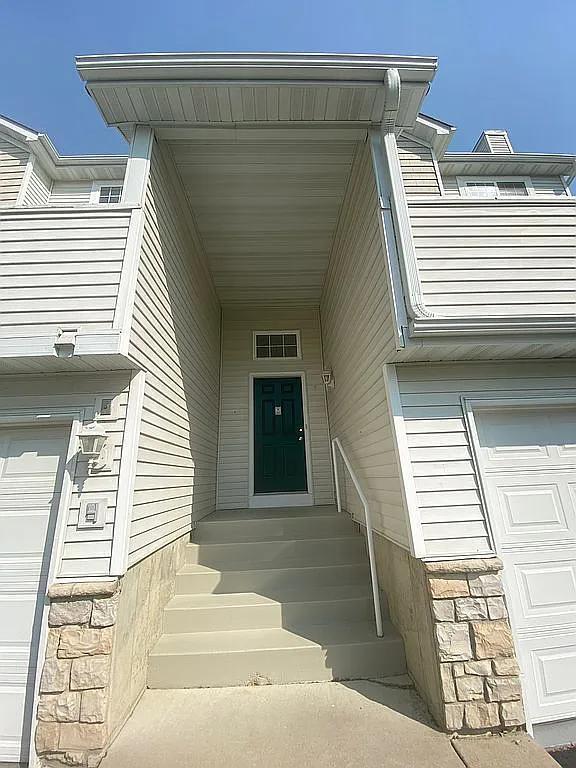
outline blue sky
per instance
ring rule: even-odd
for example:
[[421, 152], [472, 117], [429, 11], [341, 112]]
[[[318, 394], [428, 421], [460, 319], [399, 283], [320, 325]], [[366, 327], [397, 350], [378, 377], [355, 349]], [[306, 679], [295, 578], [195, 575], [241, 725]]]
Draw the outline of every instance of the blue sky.
[[125, 152], [124, 143], [114, 129], [106, 128], [74, 70], [75, 54], [166, 51], [315, 51], [437, 55], [441, 65], [423, 110], [459, 127], [451, 149], [470, 149], [482, 128], [508, 128], [516, 151], [576, 152], [576, 62], [572, 38], [576, 22], [576, 0], [395, 0], [164, 0], [160, 2], [125, 0], [99, 0], [98, 4], [66, 0], [1, 0], [0, 9], [0, 112], [50, 135], [61, 153]]

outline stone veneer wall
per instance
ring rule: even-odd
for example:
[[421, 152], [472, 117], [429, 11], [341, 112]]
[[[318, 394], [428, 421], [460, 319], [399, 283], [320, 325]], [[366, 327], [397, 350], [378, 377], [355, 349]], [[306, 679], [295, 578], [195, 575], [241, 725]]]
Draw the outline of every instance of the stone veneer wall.
[[130, 713], [146, 686], [147, 658], [162, 629], [162, 609], [174, 593], [176, 573], [183, 563], [185, 546], [189, 538], [188, 534], [132, 567], [122, 579], [108, 582], [56, 583], [47, 591], [50, 602], [47, 644], [40, 685], [35, 745], [42, 766], [79, 766], [93, 768], [101, 762], [111, 741]]
[[388, 597], [391, 618], [404, 640], [408, 669], [419, 691], [439, 725], [448, 731], [473, 732], [510, 730], [524, 727], [525, 721], [519, 672], [500, 574], [502, 563], [498, 558], [423, 563], [389, 541], [376, 536], [379, 579]]

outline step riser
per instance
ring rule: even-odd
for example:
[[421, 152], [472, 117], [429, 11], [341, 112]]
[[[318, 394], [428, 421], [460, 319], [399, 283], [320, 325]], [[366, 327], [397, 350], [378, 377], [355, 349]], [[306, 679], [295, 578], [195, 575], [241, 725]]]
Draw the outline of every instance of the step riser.
[[313, 568], [265, 569], [261, 571], [243, 571], [196, 573], [180, 572], [176, 578], [176, 594], [182, 594], [255, 592], [264, 595], [271, 595], [278, 591], [292, 589], [312, 584], [316, 586], [326, 585], [367, 584], [369, 577], [368, 565], [363, 564], [341, 565]]
[[227, 653], [188, 655], [157, 655], [150, 658], [148, 684], [149, 688], [180, 688], [242, 686], [249, 684], [258, 678], [277, 684], [382, 677], [392, 675], [404, 674], [406, 670], [402, 642], [393, 638], [388, 644], [372, 643], [336, 646], [326, 648], [304, 648], [263, 650]]
[[191, 564], [200, 564], [219, 569], [225, 569], [231, 563], [235, 564], [246, 563], [249, 567], [255, 563], [277, 568], [286, 564], [307, 566], [356, 562], [365, 561], [366, 554], [364, 540], [358, 536], [340, 539], [277, 541], [236, 543], [232, 544], [192, 544], [186, 547], [186, 563]]
[[165, 610], [163, 630], [166, 634], [252, 629], [278, 628], [312, 624], [324, 624], [338, 622], [370, 621], [373, 615], [373, 609], [370, 597], [365, 598], [343, 599], [323, 602], [233, 606], [213, 608], [169, 609]]
[[286, 539], [331, 538], [341, 535], [349, 535], [356, 530], [350, 518], [342, 516], [318, 516], [306, 518], [254, 519], [220, 522], [199, 521], [193, 536], [194, 543], [252, 542]]

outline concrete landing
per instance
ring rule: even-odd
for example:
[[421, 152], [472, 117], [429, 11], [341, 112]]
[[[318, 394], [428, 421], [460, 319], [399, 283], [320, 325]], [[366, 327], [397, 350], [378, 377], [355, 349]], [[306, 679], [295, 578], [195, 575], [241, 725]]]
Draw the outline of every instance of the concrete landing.
[[[449, 738], [435, 730], [421, 701], [413, 690], [369, 681], [210, 689], [176, 690], [148, 690], [102, 764], [101, 768], [259, 768], [462, 768], [463, 764], [451, 745]], [[405, 678], [398, 678], [393, 684], [405, 684]]]

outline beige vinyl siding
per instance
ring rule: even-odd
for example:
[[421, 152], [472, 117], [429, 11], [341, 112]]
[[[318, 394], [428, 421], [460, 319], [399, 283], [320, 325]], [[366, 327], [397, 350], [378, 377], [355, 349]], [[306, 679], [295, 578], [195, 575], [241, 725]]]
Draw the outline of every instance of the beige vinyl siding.
[[[106, 576], [110, 571], [110, 560], [121, 454], [124, 437], [124, 428], [130, 373], [109, 373], [97, 374], [93, 372], [88, 375], [81, 374], [0, 376], [0, 408], [9, 412], [21, 409], [40, 409], [45, 407], [58, 409], [84, 410], [86, 423], [93, 419], [98, 397], [105, 396], [114, 398], [114, 420], [103, 422], [113, 450], [113, 471], [89, 474], [87, 458], [78, 453], [74, 469], [72, 496], [66, 518], [62, 559], [58, 573], [59, 577]], [[105, 498], [108, 502], [105, 528], [92, 530], [78, 530], [77, 525], [81, 499], [90, 499]]]
[[11, 142], [0, 136], [0, 206], [7, 206], [14, 205], [17, 200], [29, 158], [29, 153]]
[[413, 473], [417, 491], [420, 517], [428, 556], [438, 557], [468, 556], [490, 552], [487, 526], [477, 477], [472, 458], [472, 449], [465, 424], [461, 398], [537, 396], [541, 393], [563, 393], [576, 394], [576, 364], [572, 362], [528, 362], [498, 363], [492, 361], [480, 363], [409, 365], [396, 367]]
[[444, 191], [444, 195], [448, 197], [460, 197], [460, 189], [459, 191], [458, 181], [456, 176], [447, 176], [443, 175], [442, 180]]
[[443, 200], [437, 203], [411, 200], [409, 204], [413, 236], [425, 304], [435, 315], [449, 317], [548, 315], [573, 315], [576, 310], [576, 203], [572, 201], [533, 199], [517, 201]]
[[[219, 443], [218, 508], [239, 508], [248, 506], [249, 492], [249, 374], [304, 372], [308, 408], [312, 487], [315, 505], [332, 503], [334, 499], [325, 395], [321, 376], [322, 368], [320, 333], [318, 310], [309, 308], [273, 310], [264, 308], [244, 309], [225, 309], [223, 320], [220, 439]], [[291, 360], [283, 359], [253, 360], [252, 333], [259, 330], [299, 330], [301, 334], [302, 358]]]
[[[325, 366], [333, 370], [336, 388], [327, 391], [331, 436], [340, 438], [368, 498], [376, 530], [404, 547], [409, 547], [408, 525], [402, 503], [399, 475], [386, 399], [383, 365], [395, 349], [394, 326], [385, 270], [385, 258], [379, 225], [379, 211], [375, 181], [367, 145], [361, 145], [358, 150], [334, 242], [321, 303], [321, 315]], [[362, 518], [361, 508], [349, 482], [346, 487], [346, 506]]]
[[210, 513], [215, 507], [219, 390], [220, 336], [220, 309], [200, 245], [191, 227], [191, 215], [178, 191], [178, 184], [155, 144], [145, 204], [145, 221], [130, 343], [130, 356], [147, 372], [130, 536], [129, 563], [134, 563], [190, 530], [192, 521]]
[[90, 202], [90, 198], [93, 182], [89, 180], [75, 181], [67, 181], [55, 180], [52, 186], [50, 197], [50, 205], [72, 206], [79, 205], [86, 205]]
[[400, 136], [397, 141], [399, 157], [405, 191], [408, 196], [421, 195], [441, 195], [437, 172], [437, 168], [434, 162], [431, 148], [416, 141], [407, 136]]
[[43, 206], [47, 204], [49, 200], [52, 181], [50, 177], [47, 173], [35, 159], [25, 192], [23, 204], [27, 207], [39, 206]]
[[56, 209], [39, 211], [23, 209], [0, 211], [0, 313], [2, 332], [10, 335], [55, 333], [64, 324], [79, 328], [112, 329], [131, 213], [131, 209], [73, 212], [61, 212]]

